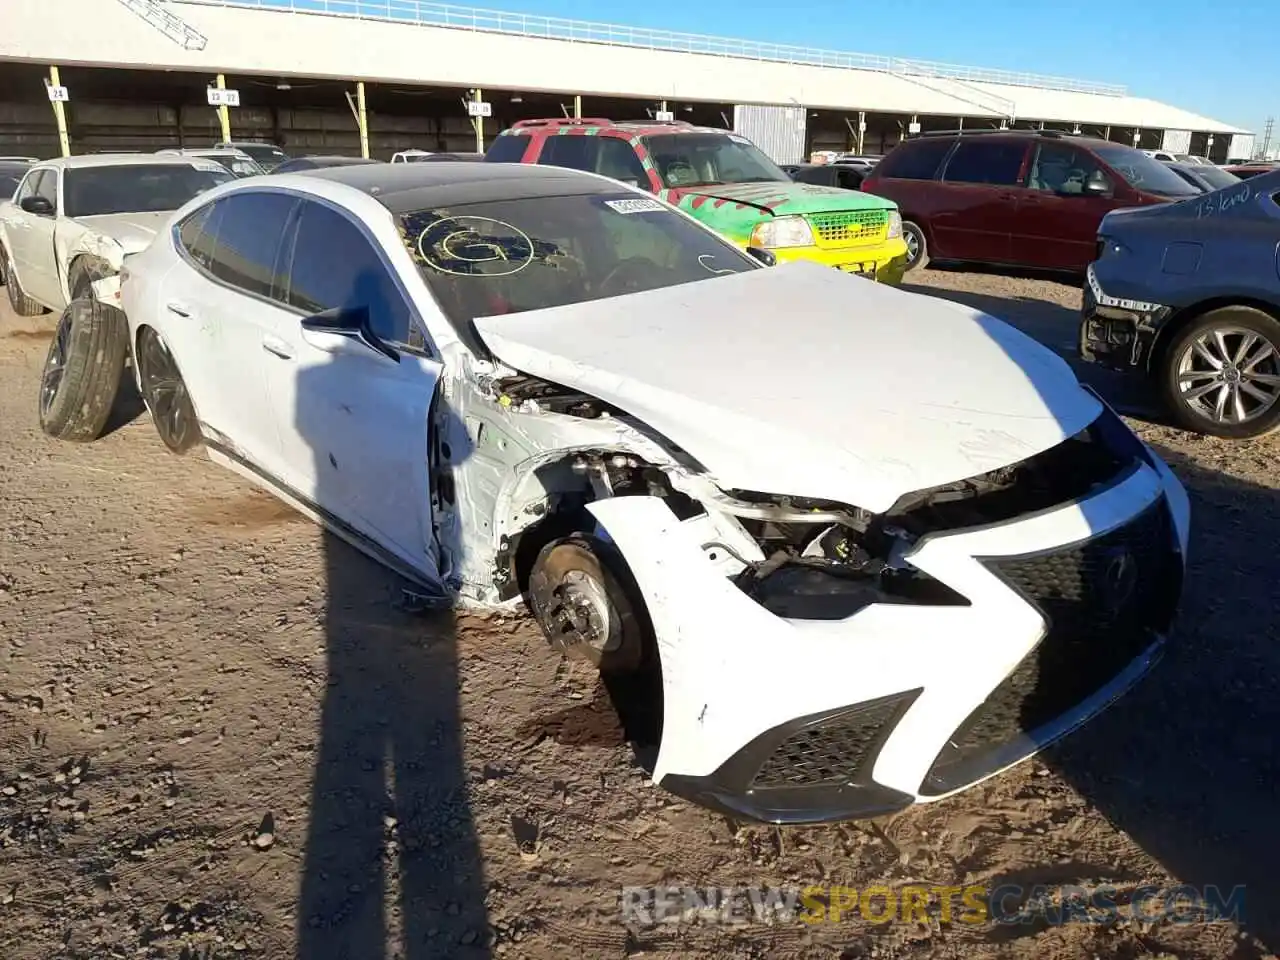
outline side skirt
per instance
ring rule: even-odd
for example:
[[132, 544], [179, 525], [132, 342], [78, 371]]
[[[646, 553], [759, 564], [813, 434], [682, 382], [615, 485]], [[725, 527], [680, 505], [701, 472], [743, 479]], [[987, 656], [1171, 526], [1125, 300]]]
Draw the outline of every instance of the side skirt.
[[213, 436], [214, 432], [202, 424], [207, 452], [212, 461], [231, 470], [289, 505], [340, 539], [411, 583], [420, 597], [416, 598], [425, 606], [435, 609], [447, 609], [453, 606], [455, 597], [438, 582], [434, 581], [370, 537], [276, 478], [269, 475]]

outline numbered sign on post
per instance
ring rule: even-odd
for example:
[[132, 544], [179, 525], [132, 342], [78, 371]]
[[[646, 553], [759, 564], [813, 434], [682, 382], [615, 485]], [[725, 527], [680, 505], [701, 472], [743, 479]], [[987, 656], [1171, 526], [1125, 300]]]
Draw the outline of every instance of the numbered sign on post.
[[69, 102], [69, 92], [67, 86], [46, 84], [47, 88], [48, 99], [52, 102]]
[[660, 110], [655, 112], [655, 120], [658, 122], [672, 122], [675, 118], [674, 112]]
[[473, 117], [488, 118], [492, 116], [492, 106], [489, 102], [473, 101], [468, 101], [467, 105], [468, 109], [468, 116]]
[[908, 126], [908, 132], [911, 134], [919, 134], [921, 131], [921, 124], [918, 122], [911, 122]]
[[240, 107], [240, 101], [239, 90], [230, 89], [221, 89], [214, 87], [209, 87], [207, 91], [208, 102], [210, 106], [219, 107], [223, 106], [232, 107]]

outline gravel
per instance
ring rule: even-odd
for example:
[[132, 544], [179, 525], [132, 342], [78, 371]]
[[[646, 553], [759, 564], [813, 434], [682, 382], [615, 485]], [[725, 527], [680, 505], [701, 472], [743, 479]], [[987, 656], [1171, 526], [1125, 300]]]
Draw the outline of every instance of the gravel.
[[[802, 957], [1251, 958], [1280, 950], [1277, 807], [1280, 670], [1276, 627], [1277, 441], [1228, 444], [1163, 427], [1140, 388], [1088, 371], [1188, 484], [1194, 503], [1194, 533], [1182, 620], [1167, 658], [1136, 691], [1060, 748], [955, 798], [880, 821], [781, 831], [734, 825], [651, 787], [632, 755], [589, 669], [560, 662], [525, 618], [407, 613], [394, 577], [200, 456], [170, 457], [143, 416], [90, 445], [55, 444], [38, 432], [35, 387], [52, 325], [48, 317], [23, 322], [0, 310], [0, 958], [429, 957]], [[1243, 914], [1233, 922], [1182, 925], [1168, 920], [1011, 925], [911, 922], [723, 926], [694, 918], [650, 928], [621, 922], [620, 887], [669, 883], [733, 886], [909, 884], [1115, 884], [1122, 900], [1144, 884], [1248, 885]], [[913, 288], [979, 306], [1070, 355], [1079, 289], [1044, 280], [933, 270], [912, 277]]]

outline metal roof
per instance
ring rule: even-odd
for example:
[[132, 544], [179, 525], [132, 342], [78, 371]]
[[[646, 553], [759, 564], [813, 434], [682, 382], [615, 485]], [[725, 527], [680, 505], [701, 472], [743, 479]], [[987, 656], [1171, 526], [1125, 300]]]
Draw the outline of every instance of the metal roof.
[[1249, 131], [1163, 103], [1131, 95], [1119, 85], [863, 54], [846, 53], [454, 6], [422, 0], [172, 0], [164, 5], [167, 18], [160, 23], [137, 8], [160, 6], [151, 0], [4, 0], [6, 29], [0, 32], [0, 59], [258, 76], [323, 78], [535, 92], [689, 102], [801, 105], [811, 109], [1000, 120], [1012, 118], [1050, 122], [1230, 133]]

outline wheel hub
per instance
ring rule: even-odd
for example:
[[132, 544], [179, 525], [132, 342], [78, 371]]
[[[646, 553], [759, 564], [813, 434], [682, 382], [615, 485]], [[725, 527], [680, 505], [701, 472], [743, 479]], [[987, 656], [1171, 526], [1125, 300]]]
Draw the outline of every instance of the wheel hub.
[[601, 652], [608, 648], [612, 622], [610, 607], [603, 585], [582, 571], [569, 571], [553, 591], [547, 616], [568, 645], [583, 644]]
[[1280, 351], [1264, 336], [1244, 326], [1224, 325], [1206, 330], [1186, 346], [1178, 360], [1176, 372], [1178, 389], [1182, 400], [1197, 416], [1219, 424], [1241, 424], [1253, 421], [1268, 413], [1280, 402]]

